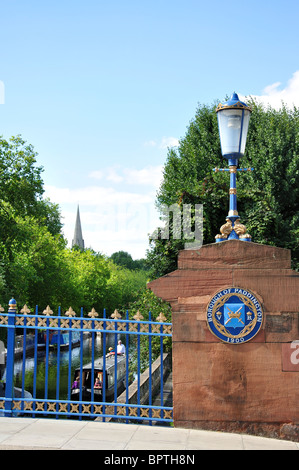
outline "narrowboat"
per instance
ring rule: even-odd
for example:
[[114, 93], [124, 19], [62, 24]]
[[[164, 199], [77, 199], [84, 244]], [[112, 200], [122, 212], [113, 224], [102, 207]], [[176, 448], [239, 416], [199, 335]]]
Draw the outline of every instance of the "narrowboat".
[[[82, 367], [82, 377], [80, 367], [75, 370], [74, 381], [72, 385], [71, 394], [72, 400], [90, 401], [92, 398], [92, 387], [93, 389], [93, 401], [103, 401], [103, 384], [105, 384], [105, 401], [110, 401], [114, 396], [116, 388], [117, 396], [125, 390], [126, 370], [126, 358], [124, 354], [117, 354], [116, 359], [117, 368], [115, 370], [115, 356], [113, 355], [105, 358], [105, 370], [103, 373], [103, 357], [100, 358], [94, 361], [92, 378], [92, 363], [88, 363]], [[82, 394], [80, 397], [81, 391], [82, 389]]]
[[[32, 394], [29, 392], [25, 390], [22, 391], [22, 389], [17, 387], [14, 387], [14, 390], [13, 395], [15, 399], [19, 398], [32, 399]], [[5, 397], [5, 392], [6, 382], [0, 382], [0, 399], [4, 399]], [[0, 417], [2, 417], [6, 416], [6, 415], [5, 411], [0, 410]], [[16, 416], [21, 416], [22, 414], [22, 412], [18, 412], [17, 411]]]
[[[69, 347], [70, 337], [70, 333], [65, 333], [53, 332], [55, 333], [51, 335], [50, 340], [50, 347], [57, 347], [59, 343], [61, 349], [67, 348]], [[80, 343], [80, 332], [74, 331], [76, 332], [72, 332], [71, 338], [72, 348]]]
[[[70, 336], [70, 333], [60, 333], [55, 331], [55, 332], [50, 334], [49, 338], [50, 342], [50, 348], [57, 348], [59, 343], [61, 350], [68, 349], [70, 345], [70, 337], [71, 339], [71, 346], [72, 348], [77, 346], [80, 345], [81, 337], [81, 333], [74, 330]], [[90, 336], [90, 332], [84, 332], [83, 335], [83, 340], [84, 340]], [[45, 337], [46, 339], [46, 335], [44, 335]]]

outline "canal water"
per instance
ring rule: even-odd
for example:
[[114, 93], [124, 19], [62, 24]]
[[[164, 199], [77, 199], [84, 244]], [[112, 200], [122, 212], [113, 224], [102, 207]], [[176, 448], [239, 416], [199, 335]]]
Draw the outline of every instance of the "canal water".
[[[59, 383], [57, 387], [57, 349], [50, 349], [48, 355], [48, 372], [47, 397], [54, 400], [57, 395], [57, 389], [59, 385], [59, 395], [60, 399], [67, 399], [68, 393], [69, 356], [69, 347], [64, 350], [60, 349]], [[35, 398], [45, 398], [46, 368], [46, 350], [37, 350], [36, 389]], [[35, 362], [34, 351], [26, 351], [25, 376], [24, 386], [25, 390], [33, 394], [34, 380], [34, 368]], [[81, 346], [71, 348], [71, 380], [73, 381], [75, 369], [80, 366]], [[22, 388], [23, 359], [15, 360], [14, 367], [15, 387]], [[92, 337], [83, 340], [83, 365], [91, 362], [92, 354]], [[102, 356], [102, 347], [99, 335], [94, 340], [94, 355], [95, 359]], [[5, 374], [3, 378], [5, 381]]]
[[[24, 367], [22, 358], [14, 360], [14, 386], [22, 389], [23, 376], [23, 370], [25, 371], [24, 390], [28, 391], [36, 398], [45, 399], [43, 398], [54, 399], [58, 396], [61, 399], [68, 399], [69, 385], [69, 368], [70, 358], [68, 345], [65, 349], [60, 348], [59, 380], [57, 384], [57, 375], [58, 371], [57, 364], [57, 348], [50, 348], [48, 352], [48, 368], [46, 365], [46, 353], [45, 349], [37, 350], [35, 358], [34, 350], [27, 350], [26, 353], [25, 367]], [[91, 336], [83, 340], [82, 345], [83, 366], [90, 363], [92, 359], [92, 348], [94, 348], [94, 358], [97, 359], [103, 355], [102, 341], [100, 335], [95, 335], [93, 340]], [[73, 382], [76, 369], [80, 367], [81, 353], [81, 345], [71, 348], [71, 383]], [[117, 335], [117, 340], [114, 334], [106, 334], [106, 353], [109, 345], [116, 348], [118, 338], [121, 339], [125, 345], [125, 335]], [[135, 347], [130, 341], [129, 348], [129, 356]], [[34, 392], [34, 375], [36, 374], [36, 383]], [[1, 379], [6, 380], [6, 371]], [[46, 380], [46, 370], [48, 369], [48, 376]], [[35, 370], [35, 361], [37, 365]]]

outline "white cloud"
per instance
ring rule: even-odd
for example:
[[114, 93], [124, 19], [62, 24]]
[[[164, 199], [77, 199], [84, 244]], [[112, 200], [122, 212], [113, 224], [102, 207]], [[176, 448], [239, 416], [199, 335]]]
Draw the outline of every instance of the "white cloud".
[[[122, 250], [129, 252], [135, 259], [141, 258], [145, 256], [145, 252], [148, 247], [148, 234], [153, 232], [155, 228], [159, 225], [159, 216], [154, 206], [153, 201], [146, 203], [137, 202], [133, 203], [120, 201], [116, 204], [110, 203], [92, 206], [80, 201], [80, 212], [83, 236], [86, 247], [91, 247], [96, 251], [101, 252], [109, 256], [114, 252]], [[70, 247], [73, 238], [74, 232], [76, 212], [76, 204], [64, 203], [60, 205], [62, 214], [62, 220], [64, 224], [63, 231], [64, 235], [68, 241]]]
[[147, 147], [155, 147], [157, 146], [157, 142], [155, 140], [152, 140], [144, 142], [144, 146]]
[[[122, 250], [127, 251], [136, 259], [143, 257], [148, 246], [148, 234], [153, 232], [159, 224], [159, 217], [155, 207], [155, 193], [161, 182], [163, 166], [149, 166], [139, 169], [116, 166], [91, 172], [89, 176], [99, 181], [99, 184], [87, 185], [83, 187], [66, 187], [60, 188], [52, 185], [45, 185], [45, 197], [49, 197], [52, 202], [59, 204], [61, 211], [64, 234], [70, 245], [73, 238], [77, 205], [79, 203], [83, 235], [85, 246], [109, 255], [116, 251]], [[117, 183], [121, 180], [122, 184]]]
[[98, 180], [105, 180], [114, 183], [119, 183], [123, 181], [123, 176], [119, 175], [118, 171], [121, 167], [119, 165], [115, 165], [113, 166], [107, 167], [101, 170], [95, 170], [89, 173], [88, 177]]
[[287, 107], [299, 106], [299, 69], [292, 76], [285, 87], [281, 89], [281, 82], [276, 82], [265, 87], [262, 95], [250, 95], [259, 102], [266, 104], [270, 104], [273, 108], [277, 109], [281, 108], [283, 102]]
[[137, 193], [126, 191], [118, 191], [117, 189], [110, 187], [109, 188], [100, 186], [88, 186], [81, 188], [60, 188], [50, 185], [45, 185], [45, 197], [49, 197], [51, 201], [60, 204], [67, 203], [67, 204], [76, 202], [93, 206], [100, 206], [123, 203], [140, 203], [142, 204], [152, 202], [152, 193]]
[[178, 146], [179, 145], [179, 141], [177, 138], [173, 137], [163, 137], [160, 146], [161, 149], [165, 149]]
[[163, 166], [161, 165], [153, 166], [149, 165], [141, 169], [120, 167], [120, 166], [111, 167], [98, 171], [99, 170], [92, 171], [89, 175], [89, 177], [99, 180], [105, 180], [116, 184], [121, 182], [128, 185], [142, 185], [151, 186], [155, 189], [159, 187], [162, 179], [162, 174]]
[[123, 178], [122, 176], [118, 174], [117, 169], [119, 167], [110, 167], [106, 170], [105, 174], [107, 181], [109, 181], [115, 183], [119, 183], [123, 182]]
[[125, 181], [128, 184], [135, 184], [146, 185], [150, 186], [159, 187], [162, 179], [162, 175], [163, 165], [157, 166], [148, 166], [140, 170], [129, 168], [124, 169]]
[[157, 147], [163, 150], [168, 149], [166, 148], [176, 147], [179, 145], [179, 141], [177, 138], [173, 137], [167, 137], [163, 136], [161, 141], [153, 140], [151, 140], [144, 142], [144, 146], [147, 147]]
[[93, 171], [88, 175], [92, 178], [99, 180], [103, 179], [104, 175], [103, 171], [97, 170]]

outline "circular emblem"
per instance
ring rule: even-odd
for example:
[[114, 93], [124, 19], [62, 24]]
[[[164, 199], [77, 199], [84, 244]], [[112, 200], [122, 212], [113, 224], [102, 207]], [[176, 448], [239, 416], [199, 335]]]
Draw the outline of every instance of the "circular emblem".
[[222, 341], [228, 343], [238, 344], [246, 342], [252, 339], [259, 331], [262, 325], [263, 317], [263, 313], [262, 308], [258, 300], [251, 291], [235, 287], [221, 290], [217, 292], [209, 302], [207, 310], [207, 318], [208, 326], [211, 332]]

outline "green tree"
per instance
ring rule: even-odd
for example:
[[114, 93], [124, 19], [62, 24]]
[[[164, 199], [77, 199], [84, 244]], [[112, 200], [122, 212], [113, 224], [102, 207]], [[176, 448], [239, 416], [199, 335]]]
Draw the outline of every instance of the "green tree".
[[[144, 321], [151, 319], [151, 321], [156, 322], [161, 313], [165, 320], [162, 321], [171, 323], [172, 319], [171, 305], [158, 297], [151, 291], [145, 287], [140, 291], [137, 299], [129, 304], [129, 318], [132, 320], [138, 311], [142, 316]], [[148, 366], [149, 362], [149, 337], [145, 335], [140, 335], [140, 348], [141, 370], [145, 370]], [[161, 337], [152, 336], [151, 340], [152, 354], [152, 360], [154, 361], [160, 355]], [[165, 336], [162, 338], [164, 354], [166, 352], [171, 352], [172, 348], [172, 338]], [[137, 349], [132, 354], [131, 361], [135, 366], [137, 371]], [[135, 340], [137, 342], [136, 337]]]
[[[299, 112], [297, 108], [288, 109], [284, 106], [279, 110], [264, 107], [251, 100], [253, 111], [250, 123], [245, 155], [240, 162], [241, 167], [254, 167], [254, 172], [239, 173], [237, 180], [238, 210], [243, 224], [245, 224], [254, 242], [288, 248], [292, 251], [293, 268], [299, 269], [299, 245], [298, 240], [299, 202]], [[213, 243], [220, 227], [225, 221], [228, 211], [229, 178], [227, 172], [212, 172], [214, 167], [228, 167], [221, 154], [217, 119], [215, 109], [217, 104], [209, 105], [200, 105], [177, 149], [169, 149], [164, 170], [164, 178], [157, 197], [157, 205], [162, 214], [163, 206], [190, 204], [203, 204], [203, 243]], [[159, 277], [176, 268], [178, 251], [184, 248], [184, 240], [173, 240], [172, 231], [172, 221], [170, 217], [170, 240], [151, 238], [146, 262], [152, 267], [151, 277]]]
[[128, 252], [123, 251], [119, 251], [114, 253], [111, 255], [111, 260], [117, 265], [125, 267], [129, 269], [134, 269], [134, 261], [132, 257]]
[[105, 256], [92, 250], [67, 249], [65, 240], [61, 234], [61, 224], [59, 207], [43, 197], [44, 190], [42, 176], [43, 168], [37, 165], [37, 155], [32, 146], [28, 144], [18, 135], [8, 140], [0, 138], [0, 298], [2, 305], [7, 305], [8, 300], [12, 295], [16, 298], [19, 306], [26, 303], [32, 310], [37, 303], [40, 312], [49, 304], [54, 311], [60, 306], [63, 312], [71, 306], [79, 314], [82, 306], [85, 315], [94, 307], [100, 315], [105, 307], [111, 311], [137, 298], [139, 290], [146, 285], [147, 275], [142, 271], [136, 271], [140, 268], [127, 252], [119, 252], [116, 257], [122, 266], [118, 266]]
[[138, 298], [141, 289], [145, 288], [148, 278], [148, 274], [143, 271], [137, 271], [128, 269], [114, 264], [113, 262], [109, 261], [110, 277], [107, 283], [107, 289], [105, 299], [105, 305], [114, 311], [115, 308], [127, 308], [130, 302], [134, 301]]
[[26, 303], [33, 307], [37, 303], [45, 306], [49, 303], [58, 305], [58, 297], [68, 291], [67, 284], [68, 277], [62, 262], [66, 243], [61, 234], [62, 225], [58, 205], [51, 203], [49, 199], [43, 199], [43, 181], [41, 176], [43, 168], [37, 165], [37, 154], [34, 150], [32, 145], [29, 145], [18, 135], [7, 140], [0, 138], [0, 255], [1, 262], [0, 269], [0, 295], [4, 306], [12, 295], [16, 297], [19, 303]]
[[43, 168], [36, 165], [37, 154], [32, 145], [28, 145], [19, 135], [6, 140], [0, 137], [0, 204], [7, 201], [14, 210], [16, 215], [23, 216], [33, 216], [38, 220], [40, 224], [46, 226], [52, 234], [57, 234], [61, 232], [62, 226], [60, 219], [60, 215], [58, 206], [51, 203], [48, 199], [44, 200], [42, 196], [44, 192], [42, 176]]
[[94, 307], [100, 315], [106, 306], [105, 303], [107, 283], [110, 276], [110, 272], [107, 259], [104, 256], [89, 249], [83, 251], [76, 249], [64, 250], [64, 261], [68, 268], [69, 275], [68, 282], [71, 287], [72, 297], [68, 306], [72, 306], [76, 313], [80, 313], [80, 309], [82, 306], [85, 316]]
[[131, 270], [147, 270], [148, 268], [146, 264], [146, 260], [144, 259], [133, 260], [132, 256], [127, 252], [123, 251], [119, 251], [114, 253], [113, 253], [110, 258], [117, 265], [122, 266]]
[[59, 235], [54, 236], [49, 232], [45, 226], [40, 225], [34, 217], [30, 216], [21, 217], [15, 214], [7, 202], [5, 206], [6, 212], [5, 220], [9, 224], [8, 239], [5, 243], [1, 240], [0, 247], [0, 255], [1, 257], [5, 283], [2, 289], [2, 297], [7, 297], [2, 302], [7, 304], [8, 297], [13, 296], [17, 297], [18, 302], [22, 304], [26, 303], [33, 307], [38, 303], [45, 307], [50, 303], [57, 306], [59, 296], [65, 294], [67, 279], [67, 275], [63, 261], [63, 255], [65, 247], [65, 240]]

